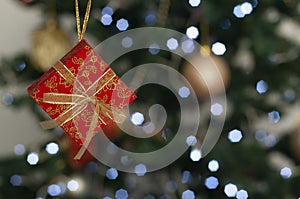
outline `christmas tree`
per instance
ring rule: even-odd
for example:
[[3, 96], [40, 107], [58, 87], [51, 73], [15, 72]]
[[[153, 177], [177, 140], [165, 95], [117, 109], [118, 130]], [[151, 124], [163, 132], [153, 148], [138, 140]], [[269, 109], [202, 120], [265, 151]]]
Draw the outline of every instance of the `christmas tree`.
[[[116, 159], [126, 166], [132, 160], [126, 156], [117, 156], [114, 147], [103, 149], [103, 144], [91, 143], [91, 147], [106, 154], [90, 151], [85, 153], [79, 161], [73, 159], [81, 147], [59, 128], [48, 130], [38, 129], [39, 133], [49, 135], [44, 139], [35, 138], [36, 146], [27, 146], [20, 142], [14, 148], [14, 155], [0, 159], [0, 198], [21, 198], [25, 199], [68, 198], [94, 199], [103, 198], [185, 199], [200, 198], [254, 198], [258, 199], [275, 198], [299, 198], [299, 171], [300, 149], [299, 115], [297, 98], [299, 94], [299, 63], [300, 3], [294, 0], [229, 1], [221, 0], [187, 0], [183, 1], [167, 0], [143, 1], [132, 0], [126, 1], [110, 0], [112, 1], [93, 1], [85, 37], [95, 48], [119, 77], [131, 70], [145, 64], [152, 63], [150, 70], [136, 72], [125, 82], [128, 86], [147, 81], [152, 78], [162, 80], [177, 89], [177, 93], [155, 82], [144, 85], [135, 90], [137, 98], [129, 107], [131, 127], [130, 132], [126, 132], [115, 123], [105, 126], [99, 136], [105, 135], [117, 147], [143, 155], [139, 156], [154, 167], [138, 163], [131, 172], [111, 165]], [[37, 0], [15, 0], [18, 5], [28, 9], [34, 8], [42, 10], [43, 26], [32, 30], [31, 49], [13, 57], [2, 59], [0, 67], [0, 90], [2, 105], [16, 112], [21, 107], [29, 109], [32, 113], [27, 117], [34, 117], [38, 122], [49, 118], [42, 110], [25, 92], [17, 93], [11, 90], [16, 84], [24, 91], [76, 44], [75, 1]], [[152, 159], [147, 153], [161, 150], [175, 141], [181, 139], [170, 154], [162, 152], [158, 159]], [[79, 1], [80, 19], [84, 20], [87, 1]], [[180, 73], [189, 83], [180, 86], [172, 79]], [[167, 72], [176, 72], [175, 76], [156, 72], [160, 65], [171, 69]], [[150, 134], [144, 137], [134, 136], [134, 129], [142, 129]], [[151, 110], [161, 110], [154, 104], [159, 104], [165, 108], [160, 115], [151, 114]], [[186, 126], [183, 133], [190, 134], [182, 140], [180, 130], [182, 121]], [[146, 40], [147, 48], [136, 46]], [[67, 31], [66, 24], [72, 21], [73, 26]], [[158, 42], [148, 43], [152, 38], [160, 38]], [[3, 129], [8, 135], [12, 129]], [[157, 125], [166, 117], [166, 121], [161, 125]], [[213, 146], [205, 148], [207, 141]], [[200, 124], [194, 129], [194, 123]], [[120, 54], [122, 48], [126, 53]], [[24, 135], [28, 132], [17, 132]], [[194, 100], [188, 101], [192, 95]], [[177, 158], [171, 159], [175, 153]]]

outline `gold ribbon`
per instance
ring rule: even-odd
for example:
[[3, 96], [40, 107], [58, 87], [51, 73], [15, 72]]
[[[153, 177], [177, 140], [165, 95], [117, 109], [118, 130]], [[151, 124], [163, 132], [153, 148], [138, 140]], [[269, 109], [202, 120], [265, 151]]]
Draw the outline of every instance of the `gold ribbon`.
[[[84, 153], [92, 138], [94, 133], [94, 129], [98, 126], [98, 119], [104, 124], [106, 124], [100, 115], [103, 115], [108, 118], [118, 123], [124, 121], [125, 116], [121, 110], [115, 107], [111, 107], [95, 97], [95, 95], [105, 87], [117, 75], [111, 70], [106, 70], [89, 88], [85, 89], [83, 85], [78, 81], [67, 67], [59, 60], [53, 67], [60, 75], [66, 82], [74, 86], [73, 88], [75, 93], [71, 94], [59, 93], [44, 93], [43, 98], [43, 103], [56, 104], [65, 104], [70, 106], [57, 117], [57, 118], [50, 120], [42, 122], [41, 123], [42, 128], [47, 129], [51, 129], [64, 124], [70, 121], [80, 114], [84, 110], [87, 108], [88, 104], [92, 103], [95, 107], [94, 113], [92, 117], [90, 126], [88, 131], [86, 135], [86, 138], [81, 148], [77, 154], [73, 159], [80, 159]], [[106, 81], [99, 85], [99, 81], [105, 76], [109, 78]], [[116, 114], [113, 114], [113, 110]]]
[[90, 12], [92, 0], [88, 0], [86, 11], [83, 23], [82, 30], [80, 26], [81, 26], [79, 10], [79, 5], [78, 0], [75, 0], [75, 5], [76, 19], [77, 27], [78, 39], [79, 43], [83, 38], [86, 30]]

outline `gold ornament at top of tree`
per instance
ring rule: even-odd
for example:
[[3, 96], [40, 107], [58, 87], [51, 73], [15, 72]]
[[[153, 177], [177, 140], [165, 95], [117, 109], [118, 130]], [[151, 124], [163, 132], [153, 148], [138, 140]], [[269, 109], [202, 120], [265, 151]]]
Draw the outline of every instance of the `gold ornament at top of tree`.
[[66, 53], [70, 48], [70, 40], [64, 32], [58, 28], [54, 19], [50, 19], [46, 25], [46, 26], [40, 29], [33, 32], [32, 39], [32, 46], [30, 58], [34, 65], [36, 69], [43, 71], [47, 71], [57, 60], [61, 58], [61, 55]]
[[[194, 65], [188, 62], [182, 68], [182, 73], [191, 85], [196, 94], [200, 98], [206, 98], [212, 95], [217, 95], [223, 93], [223, 87], [219, 81], [220, 77], [225, 88], [228, 86], [230, 78], [229, 68], [223, 58], [210, 54], [199, 53], [199, 56], [194, 57], [193, 62], [198, 64]], [[212, 93], [209, 93], [209, 89], [210, 91]]]

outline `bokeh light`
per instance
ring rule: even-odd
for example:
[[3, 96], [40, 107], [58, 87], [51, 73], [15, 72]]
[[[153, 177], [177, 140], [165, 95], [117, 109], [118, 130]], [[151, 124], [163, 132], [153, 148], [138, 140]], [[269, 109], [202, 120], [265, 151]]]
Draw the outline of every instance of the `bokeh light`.
[[231, 21], [227, 18], [225, 18], [221, 20], [220, 23], [220, 27], [224, 30], [225, 30], [229, 29], [231, 25]]
[[119, 29], [117, 30], [123, 31], [127, 30], [129, 26], [129, 24], [127, 20], [123, 18], [121, 20], [120, 18], [117, 22], [116, 27]]
[[280, 119], [280, 115], [278, 111], [272, 111], [268, 113], [268, 117], [270, 121], [274, 123], [278, 123]]
[[128, 37], [124, 37], [122, 40], [122, 45], [124, 48], [128, 48], [132, 47], [133, 43], [133, 42], [132, 38], [127, 36]]
[[149, 47], [149, 50], [150, 54], [155, 55], [156, 55], [160, 52], [160, 48], [158, 44], [154, 43], [155, 44], [151, 44]]
[[219, 42], [215, 42], [217, 43], [212, 44], [212, 49], [211, 49], [214, 54], [219, 56], [224, 54], [226, 51], [226, 47], [223, 43]]
[[154, 25], [155, 24], [157, 20], [156, 16], [154, 12], [152, 12], [148, 14], [145, 16], [145, 23], [148, 25]]
[[177, 40], [175, 38], [171, 38], [167, 40], [167, 46], [169, 50], [176, 50], [177, 49], [179, 45]]
[[194, 27], [196, 26], [192, 26], [188, 28], [187, 27], [186, 34], [190, 39], [195, 39], [199, 36], [199, 32], [198, 28]]
[[189, 0], [189, 4], [193, 7], [198, 7], [200, 5], [201, 1], [202, 0]]
[[290, 102], [294, 101], [296, 96], [295, 91], [291, 89], [286, 89], [288, 90], [285, 90], [283, 94], [284, 98], [285, 101]]
[[224, 193], [229, 197], [235, 197], [237, 193], [238, 190], [236, 185], [235, 185], [231, 183], [230, 183], [226, 185], [225, 185], [224, 189]]
[[19, 72], [23, 71], [26, 67], [26, 64], [27, 63], [23, 62], [21, 63], [17, 65], [16, 64], [15, 70]]
[[143, 114], [139, 112], [136, 112], [132, 114], [131, 117], [131, 121], [134, 125], [138, 126], [142, 124], [144, 121], [144, 116]]
[[78, 181], [74, 180], [70, 180], [67, 184], [67, 188], [72, 192], [74, 192], [78, 190], [79, 189], [79, 185]]
[[182, 98], [187, 98], [190, 94], [190, 89], [184, 86], [180, 88], [178, 92], [179, 96]]
[[28, 154], [27, 158], [27, 162], [31, 165], [36, 165], [38, 163], [39, 159], [39, 155], [37, 153], [33, 152], [29, 154]]
[[20, 144], [18, 144], [14, 146], [14, 153], [19, 156], [20, 156], [24, 155], [26, 150], [24, 145]]
[[221, 104], [215, 103], [217, 104], [213, 104], [211, 107], [211, 113], [215, 116], [220, 116], [223, 112], [223, 108]]
[[256, 89], [259, 94], [263, 94], [267, 92], [268, 88], [268, 85], [265, 81], [261, 80], [259, 81], [258, 81], [256, 85]]
[[51, 184], [53, 185], [49, 185], [47, 189], [48, 194], [51, 196], [57, 196], [61, 195], [62, 191], [60, 186], [56, 184]]
[[269, 147], [274, 147], [277, 143], [277, 137], [275, 135], [269, 134], [271, 135], [266, 136], [264, 140], [266, 146]]
[[208, 169], [212, 172], [214, 172], [218, 171], [219, 167], [219, 164], [217, 160], [211, 160], [208, 164]]
[[186, 170], [184, 172], [183, 170], [182, 178], [182, 182], [183, 184], [188, 183], [191, 176], [191, 172]]
[[238, 18], [242, 18], [246, 16], [245, 15], [241, 8], [241, 5], [236, 5], [233, 10], [233, 14]]
[[200, 160], [202, 156], [202, 153], [200, 149], [193, 149], [190, 153], [190, 159], [195, 162]]
[[58, 153], [59, 149], [59, 148], [58, 144], [57, 144], [53, 142], [49, 143], [46, 145], [46, 150], [48, 154], [53, 155]]
[[115, 195], [116, 199], [127, 199], [128, 198], [128, 194], [127, 190], [123, 189], [120, 189], [116, 191]]
[[184, 41], [183, 41], [181, 45], [181, 49], [182, 49], [184, 53], [188, 54], [193, 52], [195, 48], [193, 41], [194, 40], [189, 39]]
[[189, 136], [186, 138], [186, 142], [188, 146], [194, 146], [197, 142], [197, 138], [194, 136]]
[[22, 184], [22, 180], [23, 181], [21, 176], [16, 174], [14, 176], [13, 174], [10, 178], [10, 183], [14, 186], [20, 186]]
[[111, 168], [107, 170], [106, 173], [106, 177], [111, 180], [115, 180], [118, 176], [118, 172], [115, 168]]
[[213, 176], [211, 176], [205, 179], [205, 186], [209, 189], [215, 189], [217, 188], [219, 184], [219, 180], [215, 177]]
[[106, 15], [105, 14], [109, 15], [113, 15], [114, 11], [112, 10], [114, 9], [108, 6], [107, 6], [103, 8], [102, 11], [102, 15]]
[[247, 191], [246, 191], [242, 189], [243, 190], [239, 190], [236, 195], [236, 198], [239, 199], [247, 199], [248, 198], [248, 194]]
[[292, 176], [292, 170], [290, 168], [286, 167], [282, 168], [280, 171], [280, 175], [283, 176], [281, 177], [286, 179], [289, 178]]
[[265, 140], [265, 139], [267, 135], [265, 131], [261, 130], [257, 130], [255, 133], [255, 139], [260, 142]]
[[111, 24], [113, 20], [111, 16], [112, 15], [106, 14], [104, 14], [101, 18], [101, 23], [106, 26], [112, 25]]
[[8, 105], [6, 106], [12, 105], [12, 104], [14, 100], [14, 98], [12, 94], [10, 93], [5, 93], [2, 97], [2, 101], [4, 105]]
[[137, 165], [136, 165], [134, 170], [137, 176], [144, 176], [147, 171], [147, 169], [145, 165], [143, 164], [139, 164]]
[[243, 136], [242, 135], [241, 131], [236, 129], [235, 129], [231, 131], [230, 131], [228, 135], [228, 140], [229, 138], [230, 142], [235, 143], [240, 142]]
[[241, 4], [241, 11], [246, 15], [251, 14], [253, 10], [252, 4], [248, 2], [245, 2]]
[[194, 199], [195, 197], [195, 196], [194, 192], [190, 190], [187, 190], [183, 192], [182, 195], [182, 199]]

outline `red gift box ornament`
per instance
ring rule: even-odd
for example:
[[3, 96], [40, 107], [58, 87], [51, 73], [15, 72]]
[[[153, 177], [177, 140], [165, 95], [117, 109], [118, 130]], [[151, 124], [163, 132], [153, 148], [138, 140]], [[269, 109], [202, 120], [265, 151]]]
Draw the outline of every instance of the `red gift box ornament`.
[[78, 6], [78, 0], [75, 0], [77, 25], [78, 31], [78, 37], [79, 43], [68, 53], [60, 60], [53, 65], [50, 69], [28, 88], [28, 92], [31, 97], [48, 113], [52, 120], [41, 122], [43, 129], [49, 129], [61, 126], [72, 139], [82, 146], [74, 159], [80, 159], [84, 153], [92, 138], [103, 127], [113, 121], [117, 123], [121, 122], [125, 119], [125, 115], [122, 110], [137, 97], [119, 78], [83, 38], [84, 33], [86, 28], [91, 4], [91, 0], [89, 0], [85, 17], [82, 32], [80, 29], [80, 22]]
[[74, 159], [80, 159], [87, 146], [91, 140], [94, 134], [111, 121], [119, 123], [125, 119], [125, 115], [122, 110], [126, 106], [136, 98], [135, 94], [130, 90], [108, 66], [94, 51], [83, 39], [66, 55], [32, 85], [28, 89], [29, 94], [50, 116], [52, 120], [41, 122], [43, 129], [50, 129], [59, 125], [78, 143], [83, 146]]

